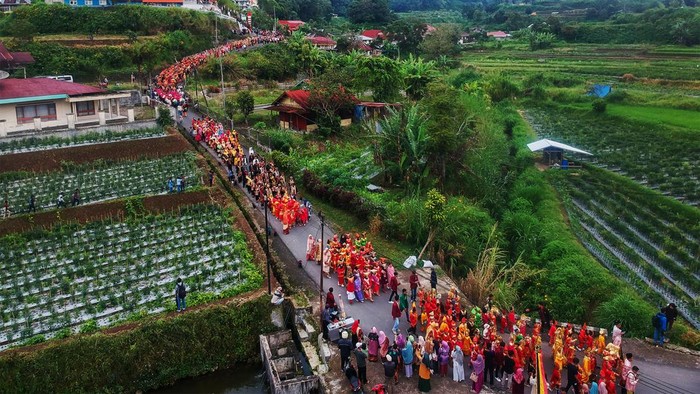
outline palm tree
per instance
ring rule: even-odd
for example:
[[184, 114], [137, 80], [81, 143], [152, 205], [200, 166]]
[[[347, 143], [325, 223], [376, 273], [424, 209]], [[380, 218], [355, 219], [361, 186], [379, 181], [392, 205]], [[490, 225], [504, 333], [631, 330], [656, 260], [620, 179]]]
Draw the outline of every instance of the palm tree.
[[401, 75], [404, 81], [406, 94], [413, 100], [418, 100], [422, 98], [425, 93], [425, 89], [428, 84], [437, 77], [438, 73], [437, 67], [435, 61], [425, 61], [420, 57], [414, 57], [413, 54], [409, 54], [409, 57], [401, 63]]
[[389, 109], [389, 115], [379, 122], [380, 128], [377, 135], [378, 142], [377, 146], [378, 152], [385, 174], [389, 174], [390, 183], [394, 175], [399, 177], [403, 182], [408, 194], [419, 195], [423, 184], [429, 172], [427, 156], [429, 143], [429, 137], [427, 129], [427, 118], [419, 112], [418, 106], [412, 106], [400, 111]]

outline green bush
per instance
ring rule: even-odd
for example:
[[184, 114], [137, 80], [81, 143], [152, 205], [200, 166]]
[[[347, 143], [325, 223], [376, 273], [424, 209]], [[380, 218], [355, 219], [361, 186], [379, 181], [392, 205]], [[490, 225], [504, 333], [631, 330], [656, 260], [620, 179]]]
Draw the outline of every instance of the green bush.
[[595, 323], [601, 327], [611, 328], [616, 320], [622, 321], [623, 331], [627, 332], [628, 336], [639, 337], [650, 336], [653, 332], [650, 322], [652, 316], [657, 312], [652, 306], [640, 300], [631, 290], [625, 289], [617, 294], [611, 299], [601, 304], [595, 313]]
[[158, 112], [158, 116], [156, 120], [156, 122], [159, 126], [163, 128], [170, 127], [174, 125], [174, 120], [170, 111], [168, 107], [160, 107]]
[[614, 89], [606, 98], [608, 102], [614, 103], [618, 103], [623, 102], [628, 100], [629, 96], [628, 92], [624, 90]]
[[112, 334], [79, 335], [49, 344], [45, 347], [34, 351], [20, 352], [5, 352], [0, 355], [0, 376], [4, 377], [0, 391], [10, 393], [79, 393], [144, 391], [173, 383], [181, 378], [195, 376], [259, 357], [258, 335], [275, 330], [270, 321], [271, 306], [268, 297], [262, 297], [241, 305], [216, 305], [169, 318], [153, 318], [132, 329]]
[[597, 99], [592, 102], [592, 108], [594, 112], [599, 113], [604, 113], [606, 110], [607, 104], [604, 100], [600, 99]]
[[280, 151], [288, 155], [292, 149], [297, 149], [302, 146], [304, 142], [302, 136], [296, 132], [288, 130], [267, 130], [262, 138], [262, 142], [268, 142], [271, 149]]

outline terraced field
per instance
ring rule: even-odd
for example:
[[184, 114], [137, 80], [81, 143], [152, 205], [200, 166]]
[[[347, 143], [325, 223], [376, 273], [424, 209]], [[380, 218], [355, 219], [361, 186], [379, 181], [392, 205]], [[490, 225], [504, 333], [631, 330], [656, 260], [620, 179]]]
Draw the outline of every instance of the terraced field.
[[529, 108], [524, 115], [540, 138], [551, 138], [575, 146], [593, 153], [593, 158], [583, 158], [598, 166], [632, 178], [640, 183], [690, 205], [700, 205], [700, 166], [696, 165], [697, 158], [700, 157], [700, 140], [696, 130], [683, 129], [632, 121], [623, 122], [616, 119], [596, 118], [587, 111], [577, 110], [568, 111], [560, 108], [546, 107], [548, 108]]
[[672, 302], [677, 304], [682, 315], [697, 328], [700, 324], [700, 212], [695, 208], [685, 206], [662, 195], [645, 189], [631, 181], [602, 170], [587, 167], [579, 173], [558, 174], [556, 182], [560, 189], [567, 196], [565, 204], [575, 230], [582, 242], [607, 268], [634, 287], [650, 301], [658, 304]]

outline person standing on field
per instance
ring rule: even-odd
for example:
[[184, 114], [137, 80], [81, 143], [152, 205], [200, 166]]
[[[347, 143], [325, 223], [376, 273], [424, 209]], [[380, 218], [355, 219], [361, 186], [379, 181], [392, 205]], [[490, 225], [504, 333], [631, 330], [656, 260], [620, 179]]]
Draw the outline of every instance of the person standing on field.
[[187, 294], [186, 287], [184, 283], [181, 278], [178, 278], [177, 281], [175, 292], [177, 311], [178, 312], [184, 311], [186, 308], [186, 301], [185, 299]]
[[28, 212], [36, 212], [36, 199], [35, 194], [32, 193], [29, 199], [28, 210]]

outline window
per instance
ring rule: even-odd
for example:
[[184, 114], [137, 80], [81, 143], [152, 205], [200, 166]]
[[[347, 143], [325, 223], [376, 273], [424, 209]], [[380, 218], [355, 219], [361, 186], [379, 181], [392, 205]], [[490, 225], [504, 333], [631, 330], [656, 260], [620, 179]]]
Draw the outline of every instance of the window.
[[102, 6], [106, 6], [107, 4], [107, 0], [99, 0], [99, 4]]
[[54, 103], [48, 103], [44, 104], [40, 104], [16, 107], [17, 124], [33, 123], [35, 117], [40, 117], [42, 121], [52, 121], [57, 119], [56, 114], [56, 108]]
[[74, 6], [78, 5], [77, 0], [70, 0], [69, 3], [70, 5]]
[[95, 110], [94, 101], [85, 101], [83, 102], [77, 102], [76, 104], [77, 116], [86, 116], [93, 115], [95, 114]]

